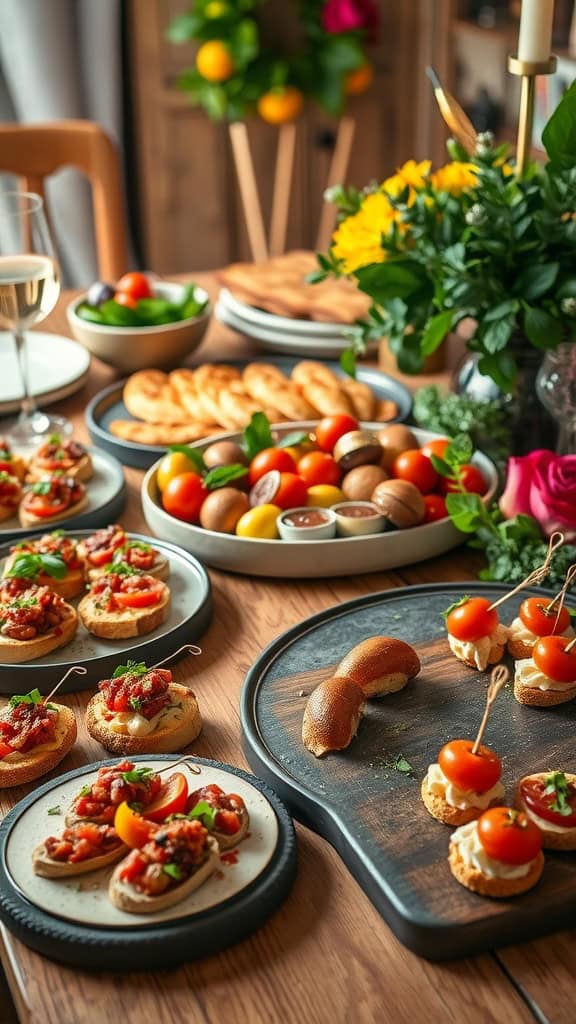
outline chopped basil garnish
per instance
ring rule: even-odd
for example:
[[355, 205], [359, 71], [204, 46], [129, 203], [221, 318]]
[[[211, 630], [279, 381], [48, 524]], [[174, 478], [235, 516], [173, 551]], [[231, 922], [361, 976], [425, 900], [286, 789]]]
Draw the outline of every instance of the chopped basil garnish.
[[80, 798], [81, 797], [86, 797], [90, 795], [92, 790], [92, 788], [90, 784], [85, 784], [81, 789], [79, 793]]
[[215, 819], [219, 809], [213, 807], [206, 801], [199, 801], [190, 811], [188, 814], [188, 818], [192, 820], [200, 820], [205, 827], [210, 830], [214, 829]]
[[570, 790], [570, 786], [564, 772], [554, 772], [547, 776], [545, 780], [546, 785], [545, 794], [549, 795], [554, 794], [555, 798], [550, 809], [563, 816], [569, 816], [574, 812], [569, 802]]
[[463, 597], [449, 606], [449, 607], [442, 612], [442, 616], [446, 619], [447, 617], [452, 611], [461, 606], [470, 600], [470, 596], [466, 595]]
[[112, 678], [118, 678], [124, 675], [140, 676], [145, 675], [148, 669], [145, 663], [128, 660], [127, 664], [118, 666], [114, 672]]
[[42, 702], [43, 698], [38, 689], [35, 688], [25, 695], [15, 695], [10, 698], [9, 705], [13, 708], [21, 704], [36, 705]]
[[182, 870], [178, 864], [172, 863], [167, 864], [163, 865], [163, 870], [168, 876], [177, 881], [181, 880], [182, 876]]
[[58, 815], [62, 814], [60, 806], [56, 805], [56, 806], [49, 808], [47, 812], [49, 816], [50, 815]]
[[122, 773], [122, 779], [127, 782], [136, 784], [149, 780], [154, 774], [153, 768], [143, 767]]

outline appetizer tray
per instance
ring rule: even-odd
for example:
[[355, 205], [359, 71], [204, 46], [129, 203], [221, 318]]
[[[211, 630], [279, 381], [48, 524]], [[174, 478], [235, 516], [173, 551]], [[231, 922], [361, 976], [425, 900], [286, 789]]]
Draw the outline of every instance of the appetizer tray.
[[[90, 354], [82, 345], [64, 336], [33, 330], [26, 333], [27, 356], [29, 361], [32, 393], [38, 405], [42, 406], [69, 396], [79, 390], [86, 381], [90, 365]], [[0, 416], [19, 412], [22, 395], [22, 384], [13, 337], [10, 332], [0, 332]]]
[[[238, 768], [195, 757], [187, 760], [201, 771], [192, 773], [186, 765], [177, 765], [195, 787], [214, 783], [243, 797], [250, 815], [250, 831], [233, 855], [225, 854], [218, 869], [206, 882], [176, 905], [150, 914], [131, 915], [115, 908], [107, 896], [107, 885], [114, 866], [72, 878], [48, 879], [37, 876], [32, 869], [31, 852], [42, 840], [61, 831], [67, 806], [83, 785], [92, 782], [101, 766], [119, 761], [115, 758], [76, 769], [36, 789], [12, 810], [0, 825], [0, 918], [20, 940], [42, 954], [65, 963], [101, 969], [127, 970], [172, 967], [219, 951], [250, 935], [266, 921], [288, 894], [296, 874], [296, 841], [292, 822], [281, 802], [264, 783]], [[157, 767], [175, 762], [174, 754], [138, 758], [138, 766]]]
[[85, 484], [88, 502], [84, 509], [76, 515], [53, 522], [49, 520], [34, 526], [21, 526], [17, 515], [0, 523], [0, 543], [10, 540], [17, 541], [29, 536], [49, 532], [53, 529], [68, 528], [83, 528], [94, 530], [116, 520], [122, 512], [126, 501], [127, 493], [122, 466], [114, 456], [95, 448], [86, 448], [92, 459], [94, 474]]
[[[463, 543], [463, 536], [448, 519], [402, 530], [390, 530], [377, 534], [320, 540], [289, 541], [248, 538], [212, 531], [174, 518], [162, 509], [156, 478], [158, 466], [154, 465], [148, 471], [143, 481], [141, 490], [143, 510], [147, 524], [155, 534], [165, 537], [201, 558], [204, 563], [215, 568], [256, 576], [294, 578], [321, 578], [380, 571], [421, 561], [441, 554]], [[491, 501], [497, 485], [497, 472], [493, 463], [483, 454], [477, 451], [472, 460], [482, 472], [489, 487], [483, 501]], [[279, 434], [312, 429], [316, 421], [280, 424], [276, 429]], [[410, 428], [422, 444], [438, 435], [428, 431]], [[241, 440], [241, 434], [219, 434], [218, 439]], [[194, 443], [190, 447], [202, 450], [214, 439]], [[368, 429], [380, 429], [382, 424], [361, 424]]]
[[[109, 429], [110, 422], [116, 419], [132, 419], [122, 400], [122, 395], [125, 381], [121, 381], [107, 387], [97, 394], [86, 407], [86, 422], [90, 436], [94, 443], [119, 459], [123, 464], [146, 470], [165, 453], [166, 446], [140, 444], [136, 442], [124, 440], [114, 436]], [[394, 401], [398, 407], [398, 415], [388, 422], [404, 421], [409, 415], [412, 404], [411, 395], [407, 388], [391, 377], [374, 368], [359, 366], [356, 379], [369, 385], [378, 398]], [[266, 362], [277, 367], [285, 373], [289, 373], [299, 360], [294, 358], [280, 357], [267, 357]], [[247, 365], [249, 361], [230, 360], [226, 363], [241, 368]], [[328, 367], [341, 374], [338, 363], [326, 363]]]
[[[28, 691], [35, 686], [46, 694], [70, 666], [81, 665], [87, 669], [87, 675], [72, 675], [61, 688], [60, 693], [92, 688], [128, 658], [138, 661], [157, 662], [168, 656], [183, 644], [197, 640], [207, 628], [211, 619], [212, 603], [210, 580], [204, 568], [192, 555], [167, 542], [134, 533], [127, 533], [128, 538], [149, 543], [166, 556], [170, 564], [170, 574], [167, 580], [171, 593], [171, 607], [167, 620], [153, 631], [142, 636], [119, 640], [101, 639], [89, 633], [80, 622], [74, 637], [68, 644], [38, 659], [16, 664], [0, 663], [0, 695]], [[0, 574], [11, 545], [0, 545]], [[92, 530], [66, 531], [76, 539], [90, 536]], [[79, 598], [72, 598], [71, 603], [77, 605]]]
[[[414, 952], [433, 960], [465, 956], [574, 925], [576, 906], [576, 856], [547, 852], [543, 878], [533, 890], [512, 899], [492, 900], [471, 893], [453, 879], [446, 861], [451, 829], [430, 817], [420, 797], [420, 784], [442, 745], [452, 738], [474, 738], [483, 713], [489, 674], [469, 669], [449, 652], [441, 611], [467, 593], [495, 599], [510, 589], [498, 584], [464, 583], [409, 587], [366, 596], [321, 612], [287, 631], [266, 648], [247, 674], [241, 697], [241, 714], [246, 754], [251, 767], [271, 784], [297, 818], [326, 838], [337, 851], [397, 937]], [[397, 637], [413, 645], [422, 660], [421, 673], [399, 692], [368, 702], [357, 736], [346, 750], [317, 759], [302, 744], [301, 733], [306, 697], [356, 643], [377, 634]], [[510, 683], [496, 700], [483, 742], [502, 757], [506, 800], [512, 800], [515, 782], [525, 774], [547, 770], [575, 771], [574, 740], [576, 709], [572, 703], [545, 709], [525, 707], [515, 701]], [[501, 621], [510, 623], [525, 595], [547, 591], [528, 589], [502, 606]]]

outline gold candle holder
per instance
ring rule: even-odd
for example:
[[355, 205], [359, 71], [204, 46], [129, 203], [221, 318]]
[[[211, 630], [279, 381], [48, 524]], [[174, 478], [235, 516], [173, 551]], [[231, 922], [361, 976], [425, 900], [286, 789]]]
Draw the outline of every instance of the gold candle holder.
[[521, 92], [516, 160], [516, 170], [519, 177], [524, 175], [530, 159], [534, 117], [535, 82], [536, 76], [553, 74], [557, 67], [557, 58], [552, 56], [545, 62], [532, 62], [521, 60], [515, 56], [508, 56], [508, 72], [521, 77]]

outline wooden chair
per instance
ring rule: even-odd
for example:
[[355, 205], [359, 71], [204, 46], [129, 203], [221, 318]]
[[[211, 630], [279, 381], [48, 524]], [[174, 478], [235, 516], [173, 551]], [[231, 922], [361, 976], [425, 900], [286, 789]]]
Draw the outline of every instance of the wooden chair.
[[0, 124], [0, 171], [18, 175], [21, 189], [44, 195], [44, 179], [63, 167], [70, 166], [82, 172], [91, 181], [99, 274], [103, 280], [114, 282], [126, 271], [128, 262], [124, 196], [118, 154], [112, 140], [98, 124], [80, 119], [42, 124]]

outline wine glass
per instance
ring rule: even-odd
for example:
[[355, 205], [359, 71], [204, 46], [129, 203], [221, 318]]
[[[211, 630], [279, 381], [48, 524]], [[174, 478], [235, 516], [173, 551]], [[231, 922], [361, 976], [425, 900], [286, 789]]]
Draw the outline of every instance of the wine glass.
[[38, 410], [32, 394], [24, 330], [44, 319], [54, 309], [60, 293], [59, 270], [41, 196], [30, 192], [6, 191], [0, 193], [0, 327], [8, 328], [13, 334], [18, 358], [23, 394], [19, 418], [7, 434], [15, 444], [23, 447], [35, 445], [43, 435], [70, 433], [70, 424], [64, 417], [51, 415]]

